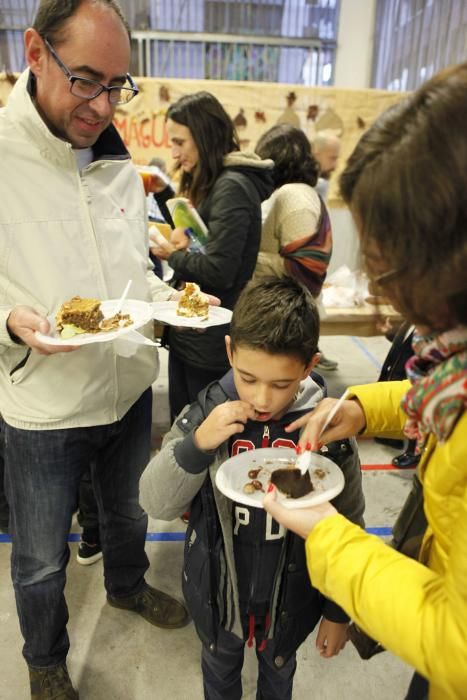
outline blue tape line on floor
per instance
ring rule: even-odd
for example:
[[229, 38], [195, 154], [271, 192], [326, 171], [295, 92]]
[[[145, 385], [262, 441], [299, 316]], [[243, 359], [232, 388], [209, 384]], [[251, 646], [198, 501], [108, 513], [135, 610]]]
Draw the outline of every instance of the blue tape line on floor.
[[[168, 542], [185, 541], [185, 532], [164, 532], [160, 533], [150, 532], [146, 536], [146, 541], [155, 542]], [[392, 529], [389, 527], [376, 527], [372, 528], [370, 527], [365, 529], [368, 532], [382, 537], [391, 535]], [[80, 538], [80, 533], [70, 533], [68, 537], [68, 542], [79, 542]], [[0, 543], [11, 543], [11, 536], [4, 534], [0, 534]]]
[[392, 533], [392, 528], [390, 527], [367, 527], [366, 530], [369, 534], [373, 534], [382, 537], [390, 536]]
[[184, 541], [186, 532], [178, 532], [156, 533], [147, 533], [146, 537], [146, 541]]
[[351, 336], [351, 339], [354, 343], [368, 358], [375, 367], [379, 370], [381, 369], [382, 365], [376, 356], [371, 353], [362, 341], [358, 338], [354, 336]]

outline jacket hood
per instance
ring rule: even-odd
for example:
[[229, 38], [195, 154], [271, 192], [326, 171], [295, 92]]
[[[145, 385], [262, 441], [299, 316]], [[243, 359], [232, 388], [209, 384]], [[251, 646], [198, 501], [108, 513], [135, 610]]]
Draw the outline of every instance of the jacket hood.
[[301, 382], [300, 387], [293, 403], [289, 408], [286, 415], [288, 416], [293, 413], [312, 410], [325, 396], [325, 392], [322, 387], [309, 376]]
[[257, 168], [271, 171], [274, 165], [274, 161], [270, 159], [261, 159], [256, 153], [248, 151], [237, 151], [227, 154], [224, 158], [224, 167], [244, 167]]
[[270, 159], [262, 159], [256, 154], [252, 152], [238, 151], [227, 154], [224, 158], [224, 164], [225, 170], [241, 173], [249, 177], [254, 184], [259, 194], [261, 201], [269, 198], [273, 191], [274, 187], [272, 176], [274, 162]]

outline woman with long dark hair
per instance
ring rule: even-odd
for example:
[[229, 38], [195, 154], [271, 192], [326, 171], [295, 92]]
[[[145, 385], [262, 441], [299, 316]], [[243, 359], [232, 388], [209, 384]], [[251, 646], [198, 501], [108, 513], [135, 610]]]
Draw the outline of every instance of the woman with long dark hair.
[[[183, 97], [169, 107], [167, 114], [167, 129], [176, 166], [181, 173], [179, 195], [188, 198], [198, 211], [209, 231], [204, 253], [189, 252], [190, 240], [182, 229], [174, 229], [169, 249], [153, 247], [152, 252], [166, 259], [174, 271], [174, 285], [180, 287], [184, 281], [196, 282], [206, 292], [220, 298], [222, 307], [232, 308], [244, 286], [253, 275], [261, 237], [261, 201], [269, 196], [272, 190], [270, 171], [273, 163], [261, 160], [256, 154], [241, 153], [238, 139], [231, 119], [219, 101], [209, 92], [200, 92]], [[177, 416], [185, 405], [195, 400], [199, 391], [210, 382], [221, 377], [229, 368], [224, 339], [228, 326], [209, 327], [203, 334], [195, 330], [171, 328], [167, 332], [169, 348], [169, 396], [172, 415]]]

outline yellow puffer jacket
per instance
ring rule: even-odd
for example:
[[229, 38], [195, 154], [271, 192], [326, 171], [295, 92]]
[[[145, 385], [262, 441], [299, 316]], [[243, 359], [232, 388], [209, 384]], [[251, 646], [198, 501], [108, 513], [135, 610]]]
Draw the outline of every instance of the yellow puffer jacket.
[[[465, 700], [467, 696], [467, 412], [464, 413], [447, 441], [442, 445], [431, 435], [419, 465], [420, 477], [423, 483], [426, 515], [429, 523], [420, 558], [423, 564], [407, 558], [338, 515], [327, 518], [317, 525], [306, 541], [308, 568], [313, 584], [327, 596], [343, 607], [359, 626], [428, 679], [430, 683], [430, 700]], [[408, 387], [408, 382], [388, 382], [351, 388], [351, 393], [358, 398], [364, 408], [367, 420], [365, 435], [400, 435], [405, 417], [400, 407], [400, 402]]]

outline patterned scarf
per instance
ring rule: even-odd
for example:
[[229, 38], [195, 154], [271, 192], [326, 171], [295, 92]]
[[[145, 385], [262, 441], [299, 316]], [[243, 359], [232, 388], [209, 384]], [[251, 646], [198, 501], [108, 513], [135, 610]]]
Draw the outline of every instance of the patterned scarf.
[[322, 199], [320, 197], [321, 207], [320, 218], [316, 232], [309, 236], [294, 241], [281, 249], [280, 254], [284, 259], [285, 268], [288, 275], [297, 279], [304, 284], [315, 298], [319, 296], [327, 271], [332, 251], [332, 234], [330, 220], [326, 207]]
[[407, 375], [412, 385], [402, 402], [402, 407], [408, 416], [404, 431], [410, 439], [417, 439], [419, 449], [424, 445], [429, 434], [433, 433], [441, 444], [446, 441], [467, 406], [467, 326], [459, 326], [454, 329], [440, 334], [423, 336], [415, 333], [412, 345], [415, 353], [405, 366]]

